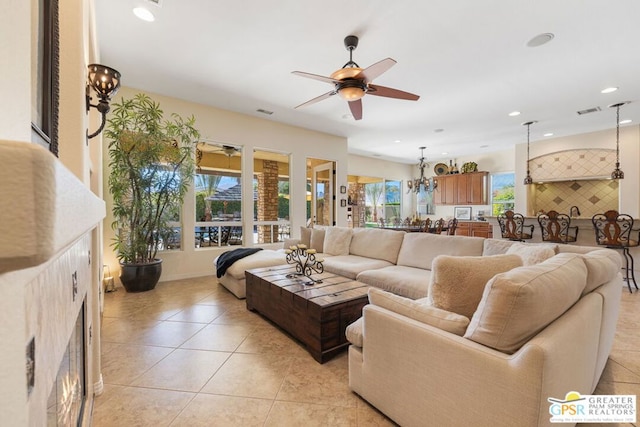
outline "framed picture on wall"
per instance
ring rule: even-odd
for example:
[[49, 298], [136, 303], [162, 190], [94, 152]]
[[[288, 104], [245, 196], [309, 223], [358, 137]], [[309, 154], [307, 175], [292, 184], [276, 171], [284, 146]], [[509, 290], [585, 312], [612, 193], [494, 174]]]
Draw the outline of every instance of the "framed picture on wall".
[[471, 214], [472, 208], [470, 207], [454, 207], [454, 216], [457, 220], [462, 221], [467, 220], [471, 220]]

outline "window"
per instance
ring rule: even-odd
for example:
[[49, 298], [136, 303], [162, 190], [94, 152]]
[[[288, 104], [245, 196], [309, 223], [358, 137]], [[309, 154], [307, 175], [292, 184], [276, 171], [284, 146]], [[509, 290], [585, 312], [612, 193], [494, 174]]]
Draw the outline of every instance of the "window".
[[253, 231], [253, 244], [265, 244], [279, 242], [290, 236], [289, 183], [289, 155], [261, 150], [254, 150], [254, 157], [254, 209], [255, 227]]
[[385, 180], [385, 194], [384, 198], [385, 204], [384, 206], [385, 218], [389, 219], [394, 218], [400, 218], [402, 215], [402, 210], [401, 201], [402, 197], [401, 186], [401, 182], [392, 180]]
[[493, 174], [491, 178], [492, 215], [493, 216], [497, 216], [505, 211], [514, 209], [514, 201], [515, 173], [511, 172], [505, 173]]
[[242, 195], [241, 148], [233, 146], [207, 142], [200, 142], [196, 151], [197, 163], [197, 171], [194, 177], [195, 197], [195, 248], [224, 246], [231, 245], [241, 245], [243, 240], [242, 207]]

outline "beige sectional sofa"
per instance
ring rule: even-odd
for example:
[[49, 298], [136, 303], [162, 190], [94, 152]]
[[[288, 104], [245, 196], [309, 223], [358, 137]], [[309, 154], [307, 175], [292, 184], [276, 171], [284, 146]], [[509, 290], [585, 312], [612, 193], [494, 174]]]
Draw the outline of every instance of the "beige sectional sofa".
[[[606, 363], [613, 342], [622, 288], [620, 255], [613, 250], [570, 245], [526, 244], [493, 239], [402, 232], [390, 230], [330, 227], [301, 230], [301, 238], [284, 244], [303, 243], [323, 254], [325, 270], [353, 278], [372, 286], [369, 292], [370, 304], [364, 307], [362, 318], [347, 328], [347, 337], [352, 344], [349, 349], [349, 382], [351, 389], [399, 424], [405, 426], [515, 426], [550, 426], [548, 397], [563, 398], [569, 390], [587, 394], [593, 392]], [[244, 297], [244, 270], [285, 263], [283, 252], [264, 250], [234, 264], [220, 281], [239, 297]]]

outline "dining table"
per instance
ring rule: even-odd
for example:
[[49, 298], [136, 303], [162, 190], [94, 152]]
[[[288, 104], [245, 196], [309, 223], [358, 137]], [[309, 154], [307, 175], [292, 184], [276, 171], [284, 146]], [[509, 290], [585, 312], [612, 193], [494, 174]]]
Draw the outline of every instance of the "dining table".
[[[400, 231], [409, 232], [424, 232], [423, 228], [421, 226], [415, 225], [417, 226], [401, 226], [395, 227], [391, 226], [379, 227], [380, 229]], [[435, 227], [429, 227], [428, 233], [434, 233], [435, 231]], [[444, 235], [448, 229], [447, 225], [441, 229]]]

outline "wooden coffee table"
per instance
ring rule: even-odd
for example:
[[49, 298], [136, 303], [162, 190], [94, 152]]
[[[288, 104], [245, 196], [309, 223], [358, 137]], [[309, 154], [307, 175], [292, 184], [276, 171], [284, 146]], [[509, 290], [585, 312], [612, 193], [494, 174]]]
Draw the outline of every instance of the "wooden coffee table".
[[275, 323], [304, 344], [309, 352], [318, 362], [323, 363], [348, 346], [344, 331], [348, 325], [362, 316], [362, 308], [368, 303], [368, 285], [331, 273], [314, 274], [312, 278], [323, 281], [310, 286], [305, 284], [309, 280], [303, 276], [288, 279], [286, 275], [295, 273], [295, 268], [288, 265], [254, 269], [246, 271], [246, 303], [249, 310], [258, 312]]

